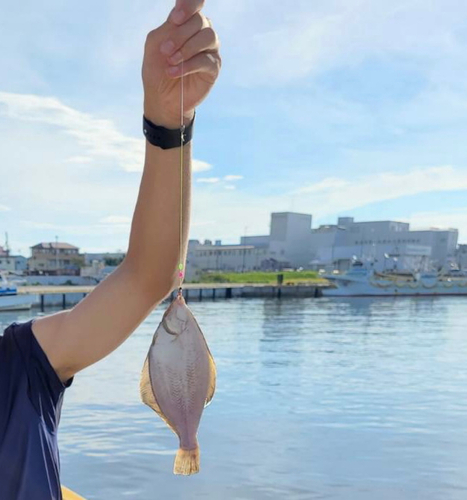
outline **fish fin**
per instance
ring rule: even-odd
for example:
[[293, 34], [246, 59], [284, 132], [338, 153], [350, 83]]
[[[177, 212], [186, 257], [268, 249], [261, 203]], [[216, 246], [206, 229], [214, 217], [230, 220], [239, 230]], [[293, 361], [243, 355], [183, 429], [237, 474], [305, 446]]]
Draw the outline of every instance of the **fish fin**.
[[216, 382], [217, 372], [215, 363], [213, 358], [211, 354], [208, 349], [209, 356], [210, 374], [208, 392], [205, 403], [205, 407], [208, 406], [213, 398], [215, 392], [216, 386]]
[[146, 357], [141, 375], [140, 382], [140, 393], [142, 401], [157, 413], [160, 417], [170, 428], [176, 435], [177, 433], [173, 425], [169, 421], [163, 413], [158, 404], [153, 391], [150, 377], [149, 366], [149, 359], [150, 358]]
[[153, 392], [150, 378], [149, 369], [149, 364], [148, 357], [146, 357], [143, 367], [140, 380], [140, 393], [142, 401], [151, 408], [159, 414], [161, 411], [158, 405]]
[[177, 452], [175, 459], [173, 473], [181, 475], [189, 475], [194, 474], [199, 472], [200, 464], [200, 452], [199, 447], [195, 447], [197, 448], [191, 450], [187, 450], [180, 448]]

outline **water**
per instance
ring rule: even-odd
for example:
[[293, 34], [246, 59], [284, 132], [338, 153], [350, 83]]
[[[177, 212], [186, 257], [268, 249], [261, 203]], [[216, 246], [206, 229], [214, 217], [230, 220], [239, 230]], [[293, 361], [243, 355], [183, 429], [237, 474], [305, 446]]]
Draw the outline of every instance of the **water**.
[[[129, 339], [109, 357], [77, 375], [66, 396], [59, 433], [63, 483], [90, 499], [194, 499], [253, 500], [286, 499], [399, 500], [464, 500], [467, 494], [467, 298], [420, 299], [357, 299], [235, 300], [189, 304], [204, 330], [218, 367], [218, 388], [212, 404], [205, 410], [200, 429], [202, 471], [194, 477], [172, 476], [173, 457], [177, 447], [175, 436], [138, 397], [139, 374], [153, 333], [161, 317], [162, 307], [152, 312]], [[12, 315], [1, 313], [1, 326], [29, 319], [29, 314]]]

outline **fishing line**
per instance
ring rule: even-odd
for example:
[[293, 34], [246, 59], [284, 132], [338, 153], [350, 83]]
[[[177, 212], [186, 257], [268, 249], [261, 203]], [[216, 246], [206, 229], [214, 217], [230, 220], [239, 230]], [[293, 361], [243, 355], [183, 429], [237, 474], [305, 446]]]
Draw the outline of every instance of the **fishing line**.
[[179, 276], [180, 282], [178, 294], [182, 295], [182, 287], [184, 276], [183, 253], [183, 178], [184, 154], [183, 150], [184, 136], [185, 129], [183, 112], [184, 106], [184, 90], [183, 59], [181, 65], [181, 73], [180, 96], [180, 111], [181, 115], [180, 136], [181, 143], [180, 152], [180, 213], [179, 228], [180, 232], [179, 251]]

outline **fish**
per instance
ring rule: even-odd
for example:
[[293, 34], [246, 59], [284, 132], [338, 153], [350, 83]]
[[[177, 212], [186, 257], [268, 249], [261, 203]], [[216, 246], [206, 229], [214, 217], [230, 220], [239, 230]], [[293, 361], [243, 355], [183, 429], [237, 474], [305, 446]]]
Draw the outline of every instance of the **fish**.
[[168, 426], [179, 437], [179, 448], [176, 454], [173, 470], [173, 474], [189, 475], [198, 473], [200, 468], [200, 452], [197, 434], [203, 410], [212, 400], [215, 392], [217, 371], [215, 362], [204, 336], [193, 314], [187, 305], [180, 290], [165, 312], [161, 321], [155, 332], [141, 373], [140, 384], [140, 393], [142, 401], [156, 412]]

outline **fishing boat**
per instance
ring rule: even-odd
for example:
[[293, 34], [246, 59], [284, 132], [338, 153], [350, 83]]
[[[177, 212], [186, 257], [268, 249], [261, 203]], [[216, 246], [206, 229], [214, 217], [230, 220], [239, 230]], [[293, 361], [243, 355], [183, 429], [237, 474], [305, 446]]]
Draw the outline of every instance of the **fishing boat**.
[[0, 271], [0, 311], [21, 310], [30, 309], [34, 302], [38, 301], [38, 297], [37, 294], [18, 294], [17, 285], [18, 281], [12, 281], [8, 279], [8, 274], [4, 271]]
[[332, 284], [329, 288], [323, 289], [323, 295], [328, 296], [434, 296], [457, 295], [467, 295], [467, 277], [445, 276], [434, 271], [428, 272], [420, 272], [405, 274], [377, 273], [371, 268], [365, 266], [363, 262], [356, 260], [347, 272], [340, 274], [328, 274], [323, 276]]

